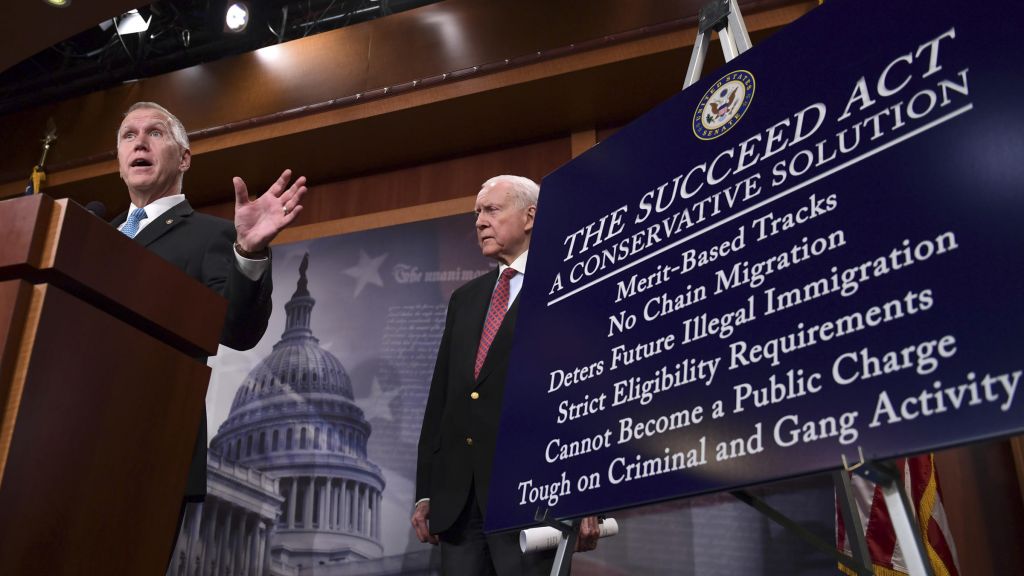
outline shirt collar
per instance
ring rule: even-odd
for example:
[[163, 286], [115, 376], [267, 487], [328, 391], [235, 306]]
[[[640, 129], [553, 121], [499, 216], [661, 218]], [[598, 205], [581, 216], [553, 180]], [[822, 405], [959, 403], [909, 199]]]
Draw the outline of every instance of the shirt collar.
[[[162, 214], [185, 199], [185, 194], [177, 194], [160, 198], [150, 203], [143, 207], [146, 212], [146, 218], [151, 219], [155, 218]], [[130, 212], [137, 207], [133, 203]]]
[[525, 271], [528, 254], [528, 250], [526, 250], [509, 265], [499, 264], [498, 271], [499, 275], [504, 272], [504, 270], [510, 267], [517, 271], [521, 275], [525, 275]]

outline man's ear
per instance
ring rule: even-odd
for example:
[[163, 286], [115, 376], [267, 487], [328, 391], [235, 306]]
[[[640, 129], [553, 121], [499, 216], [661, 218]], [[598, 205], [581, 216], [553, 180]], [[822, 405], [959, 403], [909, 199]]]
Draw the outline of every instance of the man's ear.
[[527, 232], [531, 232], [533, 227], [536, 213], [536, 205], [532, 205], [527, 207], [526, 212], [526, 222], [523, 229]]
[[183, 172], [187, 171], [190, 167], [191, 159], [191, 153], [189, 149], [185, 149], [182, 154], [182, 158], [179, 167], [179, 171]]

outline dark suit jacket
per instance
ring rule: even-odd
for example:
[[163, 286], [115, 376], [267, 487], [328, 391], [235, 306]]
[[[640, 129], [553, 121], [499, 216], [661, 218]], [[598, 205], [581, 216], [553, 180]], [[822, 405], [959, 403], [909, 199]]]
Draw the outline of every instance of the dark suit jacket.
[[[221, 338], [221, 344], [240, 350], [250, 349], [257, 344], [265, 332], [271, 311], [272, 280], [269, 267], [257, 282], [250, 281], [239, 269], [235, 261], [233, 245], [236, 238], [233, 222], [195, 212], [186, 200], [168, 210], [155, 221], [151, 222], [135, 237], [135, 241], [182, 270], [190, 276], [222, 295], [228, 300], [228, 311]], [[206, 422], [204, 418], [199, 431], [186, 489], [186, 496], [194, 499], [206, 494]], [[128, 215], [125, 211], [110, 223], [116, 227], [124, 222]]]
[[[434, 534], [448, 530], [460, 514], [473, 487], [481, 509], [485, 514], [509, 357], [518, 306], [518, 297], [509, 309], [493, 341], [478, 378], [473, 377], [475, 358], [480, 336], [498, 274], [496, 270], [471, 281], [454, 292], [449, 303], [445, 328], [435, 366], [419, 441], [415, 499], [430, 498], [430, 529]], [[470, 397], [473, 392], [479, 393], [477, 400]]]

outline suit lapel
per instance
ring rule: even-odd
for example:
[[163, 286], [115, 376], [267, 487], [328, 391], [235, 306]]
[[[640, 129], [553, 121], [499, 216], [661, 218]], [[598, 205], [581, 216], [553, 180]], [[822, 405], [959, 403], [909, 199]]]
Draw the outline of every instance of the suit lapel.
[[134, 240], [138, 243], [144, 246], [148, 246], [193, 213], [193, 209], [186, 199], [166, 211], [149, 224], [135, 236]]

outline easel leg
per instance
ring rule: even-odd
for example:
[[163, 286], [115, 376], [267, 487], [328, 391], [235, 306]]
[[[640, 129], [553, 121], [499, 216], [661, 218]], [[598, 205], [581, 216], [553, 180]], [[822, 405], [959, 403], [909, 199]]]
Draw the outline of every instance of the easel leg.
[[751, 41], [738, 6], [737, 0], [712, 0], [702, 8], [698, 18], [698, 30], [684, 82], [683, 90], [695, 83], [700, 77], [705, 61], [712, 31], [717, 31], [725, 60], [728, 62], [752, 47]]
[[728, 28], [734, 37], [734, 41], [739, 55], [753, 46], [741, 14], [737, 0], [730, 0], [730, 12], [728, 18]]
[[846, 470], [839, 470], [833, 473], [833, 477], [836, 488], [837, 498], [841, 511], [847, 538], [850, 544], [852, 555], [858, 566], [851, 566], [862, 576], [872, 576], [873, 572], [871, 568], [872, 562], [865, 538], [865, 531], [855, 504], [850, 478]]
[[892, 524], [905, 559], [910, 576], [934, 576], [931, 564], [926, 555], [924, 544], [921, 534], [914, 524], [913, 520], [914, 516], [910, 502], [902, 485], [898, 478], [891, 478], [886, 483], [880, 483]]
[[823, 553], [833, 556], [837, 561], [855, 571], [861, 576], [873, 576], [869, 558], [867, 565], [862, 561], [857, 561], [842, 553], [830, 542], [826, 542], [780, 512], [758, 497], [745, 490], [731, 491], [733, 496], [757, 510], [765, 516], [788, 530], [816, 548]]
[[700, 77], [706, 57], [709, 43], [710, 32], [699, 31], [696, 37], [683, 87], [684, 89], [695, 83]]
[[910, 576], [934, 576], [931, 564], [927, 556], [922, 535], [913, 522], [915, 514], [904, 489], [900, 473], [889, 465], [876, 462], [867, 462], [863, 462], [847, 469], [878, 485], [881, 490], [889, 513], [890, 520], [905, 561]]
[[562, 532], [558, 547], [551, 571], [549, 576], [568, 576], [570, 572], [572, 561], [572, 556], [575, 549], [579, 531], [580, 524], [581, 520], [573, 520], [570, 526], [566, 527]]

